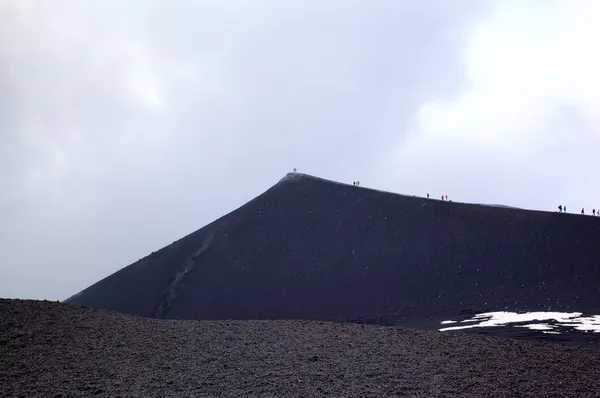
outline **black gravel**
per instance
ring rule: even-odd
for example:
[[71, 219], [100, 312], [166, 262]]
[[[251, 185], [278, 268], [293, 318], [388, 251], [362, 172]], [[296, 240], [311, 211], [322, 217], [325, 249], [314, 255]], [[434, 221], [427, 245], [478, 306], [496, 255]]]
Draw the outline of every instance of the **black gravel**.
[[0, 300], [0, 395], [37, 397], [126, 396], [152, 397], [237, 396], [292, 397], [296, 396], [373, 397], [389, 396], [408, 397], [486, 397], [593, 397], [600, 391], [600, 351], [538, 342], [496, 338], [470, 334], [412, 330], [370, 325], [308, 321], [190, 321], [141, 318], [108, 311], [52, 302], [23, 300]]

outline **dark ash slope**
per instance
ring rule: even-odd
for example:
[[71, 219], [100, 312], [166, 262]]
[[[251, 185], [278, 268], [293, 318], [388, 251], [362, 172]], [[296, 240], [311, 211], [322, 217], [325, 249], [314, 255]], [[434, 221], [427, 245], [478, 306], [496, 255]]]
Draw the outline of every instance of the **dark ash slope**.
[[472, 397], [493, 396], [594, 397], [600, 388], [600, 352], [556, 345], [431, 331], [416, 331], [374, 326], [306, 321], [192, 321], [145, 319], [102, 310], [38, 301], [0, 300], [0, 396], [61, 397], [99, 396], [182, 397], [262, 396], [273, 397], [313, 396], [360, 397], [402, 396], [407, 397]]
[[302, 175], [292, 175], [240, 208], [199, 230], [98, 282], [65, 302], [149, 317], [179, 319], [298, 319], [329, 320], [384, 319], [395, 324], [428, 327], [463, 311], [474, 312], [505, 310], [579, 311], [586, 313], [600, 313], [600, 271], [599, 220], [591, 217], [447, 202], [404, 196], [341, 184]]

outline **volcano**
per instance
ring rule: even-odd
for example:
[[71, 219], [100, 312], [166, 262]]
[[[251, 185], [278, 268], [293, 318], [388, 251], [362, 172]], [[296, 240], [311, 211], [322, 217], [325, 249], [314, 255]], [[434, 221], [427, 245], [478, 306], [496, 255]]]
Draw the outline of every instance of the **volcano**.
[[234, 319], [239, 320], [294, 319], [361, 322], [434, 328], [443, 321], [491, 311], [575, 311], [587, 314], [600, 314], [600, 255], [599, 243], [600, 219], [586, 216], [442, 201], [398, 194], [335, 182], [299, 173], [290, 173], [265, 192], [239, 208], [196, 231], [101, 280], [65, 301], [66, 303], [111, 310], [151, 318], [214, 320]]

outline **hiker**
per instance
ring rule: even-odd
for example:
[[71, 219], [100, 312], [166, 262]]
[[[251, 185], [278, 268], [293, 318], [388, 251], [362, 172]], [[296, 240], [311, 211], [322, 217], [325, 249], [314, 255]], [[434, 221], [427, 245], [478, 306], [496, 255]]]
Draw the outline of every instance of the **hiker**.
[[353, 185], [356, 186], [356, 182], [354, 181], [353, 180]]
[[566, 214], [567, 211], [567, 207], [565, 206], [567, 205], [563, 206], [563, 209]]
[[596, 214], [596, 212], [594, 208], [592, 212], [593, 216], [597, 215]]
[[586, 214], [584, 212], [584, 208], [582, 208], [581, 213], [582, 215]]
[[560, 205], [558, 206], [559, 212], [562, 212], [562, 206]]
[[428, 192], [427, 194], [427, 199], [431, 198], [430, 197], [430, 195]]
[[445, 195], [445, 200], [448, 201], [448, 195]]
[[358, 181], [356, 181], [356, 186], [359, 186], [360, 184], [360, 182]]
[[442, 202], [444, 199], [444, 195], [442, 195], [441, 198]]

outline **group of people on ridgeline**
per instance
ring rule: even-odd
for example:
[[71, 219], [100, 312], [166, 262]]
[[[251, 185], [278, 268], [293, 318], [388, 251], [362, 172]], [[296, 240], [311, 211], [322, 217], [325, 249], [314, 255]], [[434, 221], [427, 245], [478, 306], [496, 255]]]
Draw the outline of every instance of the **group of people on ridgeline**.
[[[560, 205], [559, 204], [558, 209], [560, 213], [566, 213], [567, 211], [567, 206], [565, 205]], [[596, 211], [596, 209], [592, 209], [592, 215], [595, 216], [600, 216], [600, 209]], [[448, 201], [448, 195], [441, 195], [441, 200], [444, 201]], [[353, 185], [356, 186], [360, 186], [360, 182], [358, 181], [353, 181]], [[585, 215], [585, 210], [583, 207], [580, 214]], [[427, 199], [429, 199], [431, 194], [427, 193], [426, 195]], [[293, 170], [296, 171], [296, 169]]]
[[[559, 205], [558, 208], [559, 212], [563, 212], [566, 213], [567, 211], [567, 206], [565, 205], [566, 206]], [[600, 208], [597, 212], [596, 209], [593, 209], [592, 211], [592, 215], [595, 216], [600, 216]], [[585, 210], [583, 207], [580, 214], [585, 215]]]
[[[444, 201], [448, 201], [448, 195], [441, 195], [441, 200]], [[430, 197], [430, 195], [428, 192], [427, 194], [427, 199], [431, 198]]]

